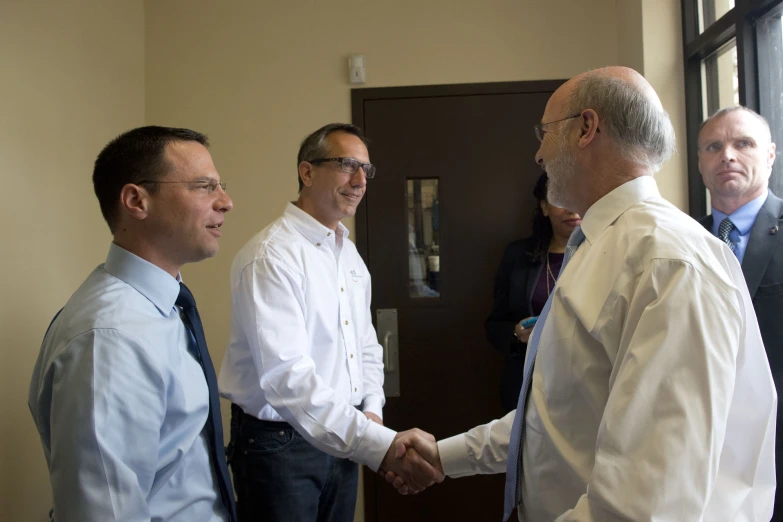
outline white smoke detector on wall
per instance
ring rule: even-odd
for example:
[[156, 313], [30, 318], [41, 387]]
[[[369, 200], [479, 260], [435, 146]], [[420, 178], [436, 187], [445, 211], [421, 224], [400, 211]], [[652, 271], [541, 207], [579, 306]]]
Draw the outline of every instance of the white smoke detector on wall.
[[366, 79], [365, 64], [365, 59], [364, 55], [351, 55], [349, 58], [349, 82], [352, 84], [364, 84]]

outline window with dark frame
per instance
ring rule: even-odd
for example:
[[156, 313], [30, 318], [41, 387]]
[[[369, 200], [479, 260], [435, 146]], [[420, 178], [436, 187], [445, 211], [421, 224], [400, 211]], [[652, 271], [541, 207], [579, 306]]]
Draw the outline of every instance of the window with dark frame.
[[698, 130], [701, 122], [718, 109], [731, 105], [741, 104], [758, 112], [770, 122], [773, 140], [778, 146], [777, 156], [770, 181], [770, 188], [777, 196], [783, 196], [783, 93], [783, 29], [781, 23], [783, 12], [783, 0], [682, 0], [686, 106], [686, 142], [681, 141], [680, 150], [686, 150], [688, 162], [689, 211], [691, 216], [698, 218], [706, 214], [708, 209], [708, 195], [698, 170], [697, 146]]

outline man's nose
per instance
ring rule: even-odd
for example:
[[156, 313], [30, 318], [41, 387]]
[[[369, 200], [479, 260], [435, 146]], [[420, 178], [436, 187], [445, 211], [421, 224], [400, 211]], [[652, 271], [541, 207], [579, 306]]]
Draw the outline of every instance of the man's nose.
[[351, 179], [351, 183], [352, 187], [358, 187], [360, 188], [365, 186], [367, 181], [366, 173], [362, 167], [360, 166], [358, 170], [354, 174]]
[[731, 162], [736, 161], [736, 152], [733, 147], [729, 146], [723, 148], [721, 156], [721, 161], [728, 163]]
[[222, 187], [218, 187], [218, 191], [220, 191], [220, 197], [216, 200], [217, 206], [217, 210], [223, 212], [227, 212], [233, 209], [233, 202], [229, 195], [225, 191]]

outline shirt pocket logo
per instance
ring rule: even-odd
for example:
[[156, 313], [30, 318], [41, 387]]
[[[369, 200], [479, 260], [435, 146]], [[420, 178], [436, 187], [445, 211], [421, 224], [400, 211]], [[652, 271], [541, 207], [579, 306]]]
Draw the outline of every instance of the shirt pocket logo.
[[358, 273], [355, 269], [352, 269], [350, 272], [351, 277], [354, 282], [358, 282], [361, 280], [362, 276], [362, 275]]

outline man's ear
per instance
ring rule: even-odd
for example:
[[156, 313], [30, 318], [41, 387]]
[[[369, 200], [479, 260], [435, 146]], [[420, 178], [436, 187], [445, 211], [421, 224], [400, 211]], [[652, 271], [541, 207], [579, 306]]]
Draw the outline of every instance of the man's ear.
[[120, 206], [122, 210], [130, 216], [135, 219], [141, 220], [145, 219], [148, 215], [151, 203], [150, 196], [146, 189], [138, 185], [132, 184], [126, 184], [122, 189], [120, 195]]
[[578, 121], [580, 122], [579, 147], [583, 148], [590, 144], [595, 138], [598, 132], [599, 118], [596, 112], [591, 109], [585, 109], [582, 113]]
[[300, 180], [302, 181], [304, 187], [310, 187], [313, 185], [314, 167], [312, 164], [306, 161], [301, 161], [298, 167]]
[[774, 162], [776, 158], [776, 145], [774, 142], [769, 144], [768, 167], [771, 169], [774, 164]]

